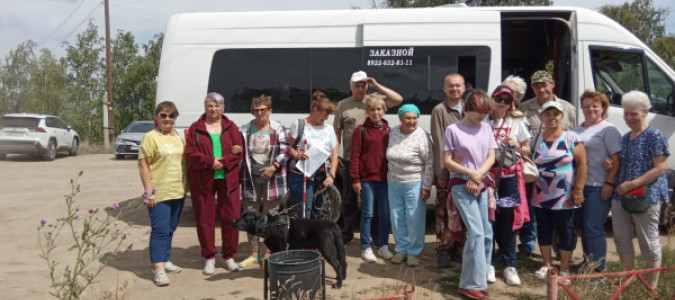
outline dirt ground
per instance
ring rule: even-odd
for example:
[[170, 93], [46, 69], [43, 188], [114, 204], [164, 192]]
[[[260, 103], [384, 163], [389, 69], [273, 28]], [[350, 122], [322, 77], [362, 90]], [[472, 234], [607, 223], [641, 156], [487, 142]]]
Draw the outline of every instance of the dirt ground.
[[[65, 213], [64, 195], [70, 192], [70, 182], [81, 170], [85, 172], [80, 180], [82, 190], [76, 201], [83, 209], [94, 208], [102, 209], [113, 203], [123, 203], [140, 195], [142, 191], [135, 159], [117, 160], [112, 155], [96, 154], [73, 157], [58, 157], [54, 162], [44, 162], [31, 157], [11, 155], [4, 161], [0, 161], [0, 238], [0, 283], [3, 299], [49, 299], [49, 280], [45, 261], [38, 256], [37, 229], [41, 218], [53, 222]], [[202, 264], [191, 205], [187, 204], [173, 240], [172, 261], [184, 269], [181, 273], [168, 275], [172, 283], [168, 287], [158, 288], [153, 285], [148, 249], [150, 228], [146, 210], [140, 208], [123, 220], [132, 224], [128, 230], [131, 249], [123, 253], [98, 278], [98, 282], [84, 296], [88, 299], [102, 299], [106, 298], [133, 299], [263, 299], [263, 276], [259, 267], [252, 267], [233, 273], [226, 271], [219, 260], [215, 276], [208, 277], [201, 274]], [[428, 226], [422, 266], [414, 268], [389, 264], [381, 260], [372, 264], [361, 262], [359, 243], [352, 243], [347, 248], [348, 275], [342, 289], [327, 289], [328, 299], [367, 299], [401, 294], [404, 284], [414, 282], [416, 287], [415, 299], [461, 299], [456, 289], [459, 273], [459, 263], [453, 263], [450, 269], [436, 269], [434, 249], [436, 245], [432, 227]], [[530, 284], [526, 281], [519, 287], [507, 287], [498, 272], [498, 282], [490, 286], [490, 299], [507, 299], [523, 293], [545, 297], [545, 282]], [[63, 266], [72, 263], [72, 252], [65, 252], [71, 244], [62, 238], [58, 252]], [[239, 248], [235, 260], [239, 261], [248, 256], [249, 249], [245, 234], [241, 232]], [[616, 259], [613, 242], [609, 239], [609, 259]], [[333, 269], [327, 268], [327, 287], [333, 282]], [[581, 258], [580, 243], [574, 257]], [[393, 237], [390, 237], [390, 247], [393, 252]], [[530, 268], [537, 269], [538, 265], [534, 262]]]

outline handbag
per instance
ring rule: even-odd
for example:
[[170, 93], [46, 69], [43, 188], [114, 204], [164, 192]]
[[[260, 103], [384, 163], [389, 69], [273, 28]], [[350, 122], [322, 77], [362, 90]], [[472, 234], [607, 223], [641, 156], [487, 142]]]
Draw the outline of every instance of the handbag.
[[624, 210], [630, 213], [635, 214], [645, 213], [648, 209], [650, 204], [649, 193], [650, 195], [648, 186], [643, 186], [632, 190], [621, 196], [621, 204]]
[[535, 182], [539, 180], [539, 171], [537, 167], [534, 163], [531, 158], [527, 156], [523, 156], [523, 165], [522, 172], [524, 179], [525, 183], [530, 183]]
[[496, 159], [498, 164], [502, 165], [506, 168], [510, 168], [514, 166], [518, 161], [521, 156], [519, 152], [501, 142], [498, 142], [498, 148], [496, 151]]

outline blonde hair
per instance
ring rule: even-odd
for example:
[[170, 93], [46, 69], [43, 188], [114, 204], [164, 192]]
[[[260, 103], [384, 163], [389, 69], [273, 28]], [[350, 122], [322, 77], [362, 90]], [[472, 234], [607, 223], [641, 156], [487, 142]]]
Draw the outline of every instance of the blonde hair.
[[383, 95], [376, 92], [369, 94], [365, 96], [363, 100], [366, 106], [366, 110], [370, 110], [372, 108], [380, 106], [381, 107], [386, 111], [387, 109], [386, 103]]

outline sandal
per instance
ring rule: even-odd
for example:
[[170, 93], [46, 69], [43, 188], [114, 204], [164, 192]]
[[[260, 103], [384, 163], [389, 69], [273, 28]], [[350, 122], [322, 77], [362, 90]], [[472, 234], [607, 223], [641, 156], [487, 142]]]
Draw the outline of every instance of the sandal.
[[546, 279], [548, 274], [549, 267], [542, 266], [541, 268], [534, 272], [534, 276], [539, 279]]

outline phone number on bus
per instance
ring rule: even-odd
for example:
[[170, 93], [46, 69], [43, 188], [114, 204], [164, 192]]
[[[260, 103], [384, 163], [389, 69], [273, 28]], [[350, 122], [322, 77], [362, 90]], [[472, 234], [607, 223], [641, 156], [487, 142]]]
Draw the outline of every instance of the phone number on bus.
[[366, 65], [369, 66], [412, 66], [413, 64], [413, 60], [411, 59], [368, 59]]

